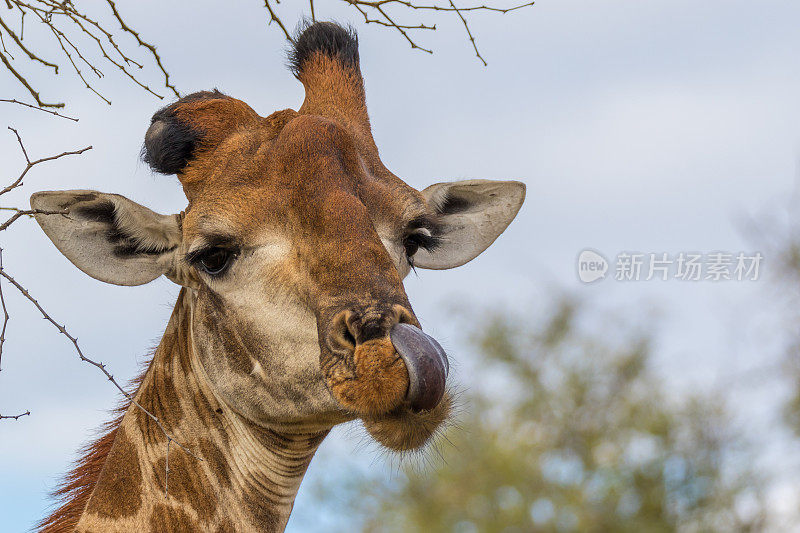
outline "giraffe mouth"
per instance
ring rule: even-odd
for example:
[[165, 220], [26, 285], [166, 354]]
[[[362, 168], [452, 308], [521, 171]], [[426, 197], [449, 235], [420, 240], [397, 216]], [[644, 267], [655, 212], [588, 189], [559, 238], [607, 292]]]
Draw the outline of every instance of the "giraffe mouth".
[[447, 355], [439, 343], [432, 337], [415, 326], [405, 323], [398, 323], [391, 328], [390, 335], [390, 340], [396, 351], [405, 364], [408, 373], [409, 383], [405, 401], [413, 412], [428, 411], [434, 409], [444, 397], [447, 376], [449, 372], [449, 365]]
[[[362, 420], [366, 429], [375, 440], [389, 449], [400, 452], [419, 448], [429, 441], [450, 415], [453, 400], [447, 392], [447, 380], [449, 369], [447, 354], [438, 342], [415, 325], [400, 321], [391, 326], [387, 334], [354, 343], [358, 329], [349, 341], [336, 333], [346, 330], [341, 324], [335, 324], [321, 354], [326, 383], [337, 402]], [[351, 349], [353, 354], [348, 361], [347, 354]]]
[[452, 411], [452, 400], [446, 389], [446, 380], [449, 369], [447, 355], [437, 341], [413, 325], [403, 323], [393, 326], [389, 336], [393, 347], [405, 365], [408, 376], [408, 387], [405, 400], [400, 406], [386, 413], [362, 417], [364, 427], [374, 439], [384, 446], [397, 452], [403, 452], [420, 448], [426, 444], [444, 425]]

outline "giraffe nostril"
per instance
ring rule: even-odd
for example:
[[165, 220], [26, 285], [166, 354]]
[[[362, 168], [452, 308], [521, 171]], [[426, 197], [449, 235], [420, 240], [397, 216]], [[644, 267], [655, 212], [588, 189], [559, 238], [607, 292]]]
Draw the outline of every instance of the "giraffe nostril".
[[354, 353], [357, 342], [350, 325], [351, 321], [350, 319], [351, 313], [348, 311], [343, 311], [333, 318], [328, 339], [329, 348], [335, 353]]
[[415, 316], [404, 306], [395, 303], [391, 308], [382, 310], [370, 309], [359, 311], [351, 309], [341, 311], [332, 318], [328, 332], [327, 344], [334, 353], [345, 354], [353, 353], [358, 346], [372, 340], [386, 338], [397, 324], [401, 324], [419, 327]]
[[398, 304], [395, 304], [392, 309], [395, 316], [394, 324], [407, 324], [418, 327], [419, 324], [415, 316], [405, 307]]
[[342, 332], [344, 340], [345, 343], [353, 348], [355, 348], [356, 342], [356, 340], [352, 333], [351, 333], [349, 329], [346, 329]]

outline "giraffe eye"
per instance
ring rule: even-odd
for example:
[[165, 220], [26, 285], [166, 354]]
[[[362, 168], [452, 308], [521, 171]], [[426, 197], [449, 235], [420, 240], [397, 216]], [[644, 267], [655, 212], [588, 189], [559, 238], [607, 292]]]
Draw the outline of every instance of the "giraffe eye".
[[420, 244], [417, 240], [410, 236], [405, 239], [403, 243], [406, 255], [409, 258], [413, 257], [419, 248]]
[[406, 257], [410, 264], [413, 264], [412, 258], [417, 253], [420, 248], [430, 251], [434, 249], [438, 245], [439, 241], [437, 237], [431, 234], [431, 231], [426, 228], [420, 228], [405, 237], [403, 241]]
[[235, 255], [233, 251], [229, 249], [220, 247], [212, 247], [201, 252], [195, 259], [195, 264], [197, 268], [212, 276], [216, 276], [221, 274], [227, 269]]

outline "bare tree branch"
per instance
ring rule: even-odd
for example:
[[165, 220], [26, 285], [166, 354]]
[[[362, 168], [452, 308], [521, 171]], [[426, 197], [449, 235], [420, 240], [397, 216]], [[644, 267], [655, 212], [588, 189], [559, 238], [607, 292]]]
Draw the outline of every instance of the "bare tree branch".
[[467, 32], [470, 41], [478, 58], [483, 64], [484, 66], [488, 65], [485, 59], [481, 55], [478, 49], [474, 38], [468, 25], [467, 21], [460, 10], [456, 6], [453, 0], [449, 0], [450, 5], [451, 5], [461, 20]]
[[167, 439], [167, 445], [165, 457], [165, 499], [168, 498], [168, 489], [169, 471], [170, 473], [169, 464], [169, 455], [171, 439]]
[[148, 49], [159, 68], [163, 74], [165, 79], [165, 87], [171, 90], [176, 97], [180, 98], [180, 94], [174, 85], [171, 84], [169, 80], [170, 76], [164, 67], [160, 56], [157, 52], [155, 46], [141, 39], [138, 32], [135, 31], [126, 24], [117, 10], [115, 3], [111, 0], [107, 0], [107, 3], [110, 7], [116, 19], [120, 24], [122, 30], [134, 37], [139, 45]]
[[[49, 322], [63, 335], [71, 342], [81, 362], [85, 362], [99, 369], [112, 384], [135, 406], [151, 419], [166, 438], [167, 457], [172, 441], [188, 454], [198, 460], [204, 460], [175, 439], [166, 429], [159, 418], [139, 404], [117, 381], [108, 369], [105, 363], [93, 360], [85, 356], [75, 336], [71, 335], [64, 325], [60, 324], [48, 314], [39, 302], [30, 294], [28, 290], [6, 271], [3, 262], [3, 251], [0, 247], [0, 305], [4, 315], [2, 327], [0, 331], [0, 362], [2, 355], [9, 316], [2, 288], [2, 281], [5, 280], [16, 288], [39, 311], [43, 318]], [[60, 154], [31, 161], [20, 135], [16, 129], [8, 127], [14, 133], [27, 164], [21, 175], [9, 185], [0, 192], [0, 196], [22, 185], [22, 180], [30, 169], [43, 162], [57, 159], [67, 155], [78, 155], [92, 148], [91, 146], [80, 150], [65, 152]], [[21, 217], [39, 214], [52, 215], [63, 215], [68, 214], [69, 210], [57, 211], [49, 211], [34, 209], [22, 209], [15, 207], [0, 207], [1, 210], [15, 211], [13, 215], [0, 225], [0, 231], [3, 231]], [[168, 497], [168, 484], [169, 466], [167, 461], [165, 476], [165, 497]], [[11, 416], [0, 416], [0, 420], [8, 418], [18, 419], [19, 417], [29, 415], [29, 410], [25, 413]]]
[[[115, 67], [134, 83], [158, 98], [164, 98], [129, 69], [142, 69], [143, 65], [134, 59], [120, 46], [115, 37], [99, 20], [78, 9], [71, 0], [4, 0], [11, 13], [19, 17], [20, 31], [12, 30], [10, 22], [11, 14], [0, 14], [0, 39], [3, 51], [0, 55], [0, 60], [6, 68], [32, 96], [39, 107], [64, 107], [63, 103], [53, 104], [44, 102], [37, 91], [19, 69], [11, 64], [13, 57], [7, 48], [2, 33], [7, 34], [15, 46], [24, 53], [31, 62], [52, 68], [57, 75], [59, 67], [56, 61], [45, 60], [24, 41], [24, 24], [26, 15], [32, 15], [51, 32], [64, 57], [87, 88], [106, 102], [111, 103], [85, 75], [83, 69], [87, 69], [97, 79], [104, 77], [98, 62], [105, 62]], [[113, 18], [120, 26], [121, 31], [134, 39], [137, 45], [147, 49], [164, 77], [164, 86], [180, 98], [180, 94], [170, 81], [169, 76], [155, 47], [141, 38], [140, 34], [127, 24], [112, 0], [105, 0], [105, 4], [110, 8]], [[85, 47], [85, 40], [97, 46], [97, 55], [90, 55]]]
[[40, 107], [34, 106], [30, 104], [14, 99], [0, 99], [0, 102], [10, 103], [20, 105], [29, 108], [45, 112], [53, 115], [59, 117], [76, 122], [80, 119], [67, 116], [51, 110]]
[[283, 32], [285, 36], [288, 41], [293, 42], [293, 39], [281, 20], [275, 13], [272, 8], [270, 4], [269, 0], [265, 0], [265, 6], [268, 11], [270, 15], [270, 19], [267, 24], [270, 25], [273, 21], [277, 23], [280, 28]]
[[95, 361], [85, 356], [78, 343], [77, 338], [70, 334], [67, 329], [52, 318], [39, 303], [25, 288], [10, 275], [6, 271], [3, 267], [0, 267], [0, 275], [10, 283], [27, 299], [33, 304], [43, 317], [43, 318], [49, 322], [63, 335], [71, 342], [80, 360], [93, 366], [100, 370], [106, 377], [132, 404], [138, 408], [154, 422], [166, 438], [168, 446], [172, 441], [184, 451], [196, 459], [203, 461], [190, 450], [178, 442], [174, 438], [164, 427], [159, 418], [146, 409], [134, 399], [132, 395], [125, 390], [116, 380], [113, 375], [109, 372], [105, 363]]
[[373, 2], [362, 0], [356, 0], [363, 5], [373, 5], [398, 4], [417, 10], [426, 10], [451, 12], [458, 11], [466, 12], [473, 11], [488, 11], [497, 12], [503, 14], [526, 7], [534, 5], [533, 1], [513, 6], [509, 8], [500, 8], [492, 6], [484, 5], [456, 8], [452, 6], [448, 7], [444, 7], [436, 5], [421, 5], [405, 0], [380, 0]]
[[[43, 59], [29, 50], [22, 42], [22, 41], [5, 23], [1, 18], [0, 20], [0, 25], [12, 39], [22, 51], [26, 53], [29, 59], [40, 63], [45, 66], [53, 68], [55, 74], [58, 74], [58, 65]], [[5, 49], [5, 45], [3, 45], [4, 51]]]
[[14, 210], [16, 213], [0, 225], [0, 232], [6, 229], [18, 219], [23, 216], [27, 216], [31, 217], [36, 214], [54, 215], [58, 214], [63, 215], [69, 214], [69, 210], [57, 211], [49, 211], [36, 209], [26, 210], [22, 210], [18, 208], [0, 208], [3, 210]]
[[[2, 283], [0, 280], [0, 305], [2, 305], [2, 311], [4, 316], [3, 320], [2, 331], [0, 331], [0, 371], [2, 371], [2, 354], [5, 341], [5, 337], [8, 323], [10, 318], [2, 290]], [[0, 252], [0, 268], [2, 268], [2, 252]]]
[[0, 197], [23, 184], [23, 180], [28, 171], [35, 166], [44, 162], [55, 160], [66, 156], [75, 155], [79, 155], [87, 151], [92, 149], [92, 145], [76, 151], [67, 151], [56, 155], [43, 158], [33, 161], [30, 160], [21, 138], [17, 130], [9, 126], [8, 129], [10, 130], [16, 135], [17, 139], [27, 163], [25, 168], [17, 179], [0, 191]]
[[[395, 28], [410, 44], [413, 49], [419, 49], [430, 54], [434, 54], [432, 50], [424, 48], [416, 44], [410, 37], [403, 27], [399, 25], [386, 13], [381, 5], [377, 5], [376, 8], [379, 13], [388, 21], [389, 25]], [[357, 0], [352, 0], [352, 2], [359, 1]]]
[[22, 417], [24, 416], [28, 416], [30, 415], [30, 411], [25, 411], [27, 412], [16, 415], [0, 415], [0, 420], [5, 419], [13, 419], [17, 420]]
[[[53, 156], [47, 157], [32, 161], [29, 156], [19, 133], [16, 129], [9, 127], [8, 129], [13, 132], [16, 138], [26, 162], [26, 166], [19, 177], [13, 181], [0, 192], [0, 196], [18, 187], [22, 186], [22, 181], [27, 173], [35, 166], [46, 161], [54, 160], [69, 155], [74, 155], [81, 154], [92, 147], [88, 147], [78, 151], [66, 152]], [[0, 232], [5, 230], [21, 217], [26, 216], [32, 216], [36, 214], [67, 214], [68, 210], [60, 211], [47, 211], [35, 209], [22, 209], [15, 207], [0, 207], [0, 210], [14, 211], [14, 214], [4, 222], [0, 224]], [[2, 310], [3, 317], [2, 328], [0, 331], [0, 363], [1, 363], [7, 328], [10, 317], [6, 304], [2, 288], [2, 283], [0, 280], [0, 306]], [[2, 249], [0, 249], [0, 270], [3, 270], [2, 255]], [[42, 110], [51, 113], [53, 113], [47, 110]]]
[[40, 107], [62, 108], [66, 106], [63, 102], [59, 103], [49, 103], [42, 101], [39, 94], [28, 82], [10, 63], [2, 52], [0, 52], [0, 60], [5, 66], [18, 80], [28, 91]]

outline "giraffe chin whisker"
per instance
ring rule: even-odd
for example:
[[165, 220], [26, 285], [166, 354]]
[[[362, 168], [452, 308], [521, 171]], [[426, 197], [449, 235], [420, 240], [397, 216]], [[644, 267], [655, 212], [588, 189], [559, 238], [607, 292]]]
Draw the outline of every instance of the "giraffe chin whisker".
[[428, 443], [444, 425], [452, 413], [453, 403], [451, 394], [446, 390], [441, 400], [434, 408], [427, 410], [416, 410], [407, 405], [381, 416], [363, 418], [364, 426], [372, 438], [385, 447], [393, 451], [401, 452], [419, 449]]

